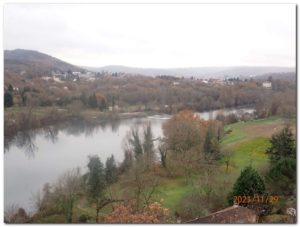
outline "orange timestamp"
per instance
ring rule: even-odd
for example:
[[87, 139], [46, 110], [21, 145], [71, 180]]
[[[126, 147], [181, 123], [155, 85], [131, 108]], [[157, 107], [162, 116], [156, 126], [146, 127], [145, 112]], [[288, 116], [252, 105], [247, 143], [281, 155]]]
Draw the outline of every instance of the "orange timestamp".
[[253, 195], [249, 196], [243, 195], [242, 196], [238, 195], [239, 196], [234, 196], [234, 203], [236, 204], [240, 204], [257, 203], [275, 203], [279, 202], [279, 196], [277, 195]]

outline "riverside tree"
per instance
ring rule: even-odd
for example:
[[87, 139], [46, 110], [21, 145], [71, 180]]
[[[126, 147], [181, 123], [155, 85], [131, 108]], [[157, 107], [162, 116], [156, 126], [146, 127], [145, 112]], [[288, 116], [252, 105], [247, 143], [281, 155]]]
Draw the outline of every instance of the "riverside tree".
[[139, 128], [137, 127], [135, 127], [130, 130], [130, 131], [127, 138], [128, 140], [129, 146], [131, 146], [136, 160], [140, 158], [143, 154], [143, 149], [141, 139], [139, 133]]
[[155, 159], [154, 146], [153, 140], [153, 136], [152, 129], [150, 124], [148, 124], [144, 126], [144, 130], [143, 134], [144, 134], [143, 148], [145, 161], [146, 166], [146, 170], [147, 168], [148, 170], [153, 163]]
[[[198, 171], [207, 164], [212, 162], [219, 156], [219, 150], [217, 138], [218, 132], [222, 126], [221, 122], [214, 120], [207, 121], [202, 119], [194, 112], [185, 110], [180, 112], [174, 116], [163, 125], [163, 130], [164, 136], [163, 140], [164, 144], [164, 150], [160, 149], [160, 152], [163, 163], [167, 163], [168, 172], [173, 175], [180, 175], [185, 174], [188, 180], [193, 172]], [[166, 156], [166, 151], [168, 151], [168, 155]]]
[[155, 154], [152, 129], [150, 124], [147, 124], [143, 126], [143, 133], [144, 134], [140, 135], [140, 129], [138, 126], [132, 127], [125, 138], [123, 142], [123, 147], [125, 154], [125, 159], [129, 159], [129, 155], [132, 153], [133, 154], [136, 161], [142, 162], [145, 164], [145, 168], [148, 169], [152, 165], [155, 160]]
[[74, 169], [70, 171], [68, 171], [60, 177], [54, 187], [53, 198], [55, 201], [54, 203], [57, 207], [60, 210], [64, 213], [66, 218], [66, 222], [71, 223], [73, 218], [73, 210], [74, 204], [79, 195], [81, 191], [82, 187], [81, 175], [79, 169]]
[[106, 185], [104, 172], [104, 168], [102, 163], [97, 155], [93, 155], [95, 156], [89, 156], [89, 158], [88, 169], [89, 169], [87, 181], [88, 196], [93, 204], [94, 202], [96, 206], [96, 222], [98, 222], [99, 213], [101, 206], [100, 208], [101, 201], [103, 201], [105, 197], [105, 191]]
[[117, 180], [117, 173], [118, 175], [117, 171], [118, 171], [116, 163], [113, 154], [111, 157], [107, 158], [106, 162], [105, 173], [105, 178], [107, 183], [110, 184], [115, 183]]
[[[196, 169], [199, 164], [199, 160], [202, 159], [202, 151], [204, 138], [207, 125], [205, 121], [200, 119], [194, 112], [190, 111], [181, 111], [165, 123], [163, 126], [164, 139], [163, 137], [164, 145], [163, 150], [161, 150], [161, 157], [164, 164], [168, 162], [167, 167], [168, 173], [174, 176], [177, 175], [177, 176], [185, 174], [187, 178], [190, 176], [192, 170]], [[168, 155], [164, 156], [166, 151], [168, 151]]]
[[93, 93], [90, 97], [89, 95], [88, 103], [91, 108], [97, 108], [98, 105], [97, 100], [95, 93]]

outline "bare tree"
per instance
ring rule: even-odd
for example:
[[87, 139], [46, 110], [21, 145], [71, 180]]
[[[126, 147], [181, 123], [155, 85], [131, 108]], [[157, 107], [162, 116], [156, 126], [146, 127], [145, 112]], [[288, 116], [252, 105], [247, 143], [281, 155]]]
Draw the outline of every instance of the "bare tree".
[[62, 210], [65, 215], [67, 223], [71, 223], [72, 221], [74, 204], [83, 187], [82, 183], [83, 184], [79, 168], [78, 168], [66, 172], [66, 173], [61, 176], [55, 184], [53, 193], [55, 201], [58, 207]]

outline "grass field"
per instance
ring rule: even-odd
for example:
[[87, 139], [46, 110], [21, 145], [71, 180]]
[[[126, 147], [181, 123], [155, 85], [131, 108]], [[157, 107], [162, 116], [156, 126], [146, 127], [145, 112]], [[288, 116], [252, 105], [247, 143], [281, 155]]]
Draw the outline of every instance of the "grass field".
[[182, 198], [190, 193], [193, 189], [193, 187], [189, 184], [187, 184], [185, 179], [183, 178], [178, 178], [176, 179], [169, 179], [165, 181], [158, 187], [158, 191], [157, 196], [162, 202], [163, 206], [166, 207], [170, 209], [170, 213], [172, 214], [176, 211], [176, 207], [181, 198]]
[[273, 134], [278, 132], [287, 124], [289, 124], [294, 132], [295, 128], [295, 119], [285, 119], [277, 117], [272, 117], [264, 119], [260, 119], [247, 122], [240, 122], [232, 124], [225, 126], [225, 131], [232, 131], [225, 136], [222, 142], [223, 147], [232, 151], [232, 159], [233, 165], [235, 170], [240, 170], [246, 166], [251, 164], [255, 169], [267, 163], [269, 159], [265, 153], [266, 149], [270, 146], [269, 139]]
[[246, 166], [251, 165], [255, 168], [263, 164], [268, 161], [268, 158], [265, 152], [268, 147], [270, 146], [270, 142], [267, 138], [259, 137], [258, 138], [252, 139], [248, 141], [242, 142], [232, 147], [233, 153], [234, 151], [233, 160], [234, 158], [236, 168], [240, 170], [241, 169]]

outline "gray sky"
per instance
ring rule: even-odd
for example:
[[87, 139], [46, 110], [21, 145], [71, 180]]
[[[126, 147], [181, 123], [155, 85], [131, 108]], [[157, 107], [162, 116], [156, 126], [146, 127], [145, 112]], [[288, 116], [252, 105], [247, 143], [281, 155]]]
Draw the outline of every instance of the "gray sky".
[[14, 49], [19, 48], [37, 50], [56, 57], [73, 64], [88, 66], [121, 65], [140, 67], [184, 67], [253, 65], [258, 66], [295, 66], [295, 4], [149, 4], [30, 4], [6, 4], [4, 8], [4, 49]]

